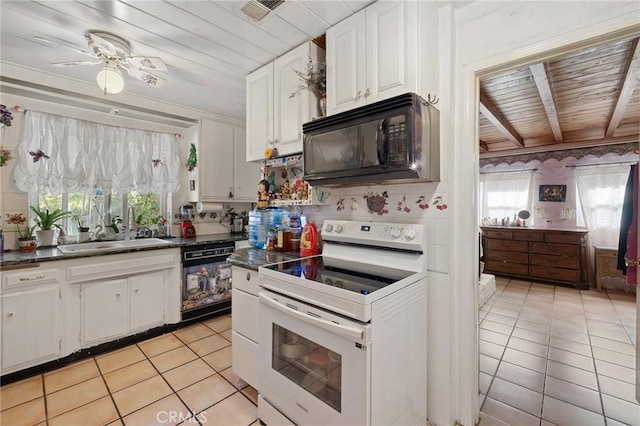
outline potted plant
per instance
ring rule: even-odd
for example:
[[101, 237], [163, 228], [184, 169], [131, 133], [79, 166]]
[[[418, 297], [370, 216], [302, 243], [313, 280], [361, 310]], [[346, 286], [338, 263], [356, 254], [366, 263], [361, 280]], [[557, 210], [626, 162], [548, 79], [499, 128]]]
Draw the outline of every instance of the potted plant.
[[39, 230], [36, 231], [38, 239], [43, 246], [49, 246], [53, 245], [54, 233], [55, 233], [54, 226], [61, 229], [57, 223], [60, 220], [72, 214], [71, 212], [58, 209], [51, 211], [48, 209], [41, 209], [38, 207], [30, 206], [30, 209], [34, 212], [36, 216], [34, 220]]
[[17, 231], [19, 236], [18, 240], [21, 251], [31, 251], [35, 250], [37, 246], [37, 242], [36, 238], [33, 234], [34, 228], [35, 230], [35, 225], [31, 227], [27, 226], [22, 230], [19, 226], [26, 224], [27, 220], [21, 212], [16, 214], [7, 214], [6, 223], [16, 225]]

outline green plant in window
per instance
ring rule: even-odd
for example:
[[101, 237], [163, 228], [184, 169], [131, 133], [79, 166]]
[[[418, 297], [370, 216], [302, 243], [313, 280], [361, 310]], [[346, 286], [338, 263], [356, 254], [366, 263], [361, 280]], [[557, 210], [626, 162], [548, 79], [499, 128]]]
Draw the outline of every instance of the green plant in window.
[[67, 216], [71, 215], [71, 212], [58, 209], [51, 211], [48, 209], [40, 209], [39, 207], [31, 206], [30, 205], [30, 209], [34, 212], [36, 216], [34, 219], [34, 221], [38, 227], [42, 230], [51, 230], [53, 226], [60, 227], [56, 223]]

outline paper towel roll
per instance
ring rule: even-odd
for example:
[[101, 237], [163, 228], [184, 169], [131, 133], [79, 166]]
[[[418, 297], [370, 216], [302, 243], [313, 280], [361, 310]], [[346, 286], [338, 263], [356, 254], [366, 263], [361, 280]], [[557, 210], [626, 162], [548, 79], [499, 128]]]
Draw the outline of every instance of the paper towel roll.
[[197, 214], [198, 213], [203, 213], [205, 214], [217, 212], [221, 212], [223, 209], [223, 204], [221, 203], [205, 202], [197, 202], [196, 207]]

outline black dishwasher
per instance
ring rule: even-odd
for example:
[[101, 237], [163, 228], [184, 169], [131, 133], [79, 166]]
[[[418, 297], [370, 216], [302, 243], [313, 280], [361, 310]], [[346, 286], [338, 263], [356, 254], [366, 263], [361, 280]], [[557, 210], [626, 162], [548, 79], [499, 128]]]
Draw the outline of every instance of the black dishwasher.
[[235, 247], [234, 242], [222, 242], [218, 243], [204, 243], [182, 247], [182, 279], [181, 292], [182, 296], [181, 313], [181, 320], [185, 321], [200, 318], [206, 316], [220, 315], [231, 312], [231, 302], [232, 282], [231, 265], [225, 261], [234, 251]]

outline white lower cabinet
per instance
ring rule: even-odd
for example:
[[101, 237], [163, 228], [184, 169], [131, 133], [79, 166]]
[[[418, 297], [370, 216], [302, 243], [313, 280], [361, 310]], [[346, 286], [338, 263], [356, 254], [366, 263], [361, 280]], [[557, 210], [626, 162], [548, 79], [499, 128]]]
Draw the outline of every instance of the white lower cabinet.
[[61, 344], [58, 324], [60, 292], [59, 286], [48, 286], [40, 288], [1, 295], [2, 319], [2, 370], [3, 374], [55, 359], [59, 356]]
[[126, 278], [82, 284], [81, 293], [81, 342], [83, 347], [112, 340], [137, 331], [143, 331], [164, 323], [164, 314], [165, 276], [163, 271]]
[[81, 340], [84, 347], [94, 343], [98, 343], [121, 336], [127, 332], [128, 324], [128, 300], [127, 293], [128, 283], [126, 279], [119, 279], [82, 285], [81, 294], [81, 317], [82, 331]]
[[251, 270], [234, 266], [232, 270], [233, 282], [234, 287], [232, 301], [232, 365], [234, 373], [257, 390], [258, 335], [258, 271]]

